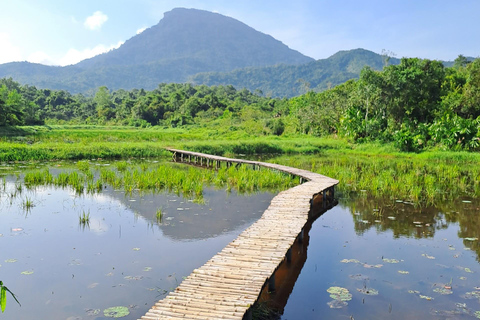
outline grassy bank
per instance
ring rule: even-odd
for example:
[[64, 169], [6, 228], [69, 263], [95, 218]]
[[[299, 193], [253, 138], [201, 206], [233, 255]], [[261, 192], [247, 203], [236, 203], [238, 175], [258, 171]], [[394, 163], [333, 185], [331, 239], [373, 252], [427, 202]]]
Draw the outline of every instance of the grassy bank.
[[392, 145], [375, 143], [365, 144], [353, 144], [343, 140], [332, 138], [318, 138], [300, 135], [282, 136], [251, 136], [243, 132], [213, 129], [197, 128], [141, 129], [129, 127], [87, 127], [51, 126], [49, 127], [30, 127], [18, 128], [8, 134], [4, 131], [0, 143], [0, 161], [13, 161], [67, 159], [71, 160], [92, 159], [115, 159], [168, 157], [170, 153], [163, 151], [166, 146], [218, 155], [254, 157], [258, 157], [283, 164], [315, 171], [340, 180], [339, 190], [346, 193], [353, 192], [406, 200], [416, 204], [427, 204], [464, 197], [480, 197], [480, 154], [469, 152], [454, 152], [430, 150], [418, 154], [398, 152]]

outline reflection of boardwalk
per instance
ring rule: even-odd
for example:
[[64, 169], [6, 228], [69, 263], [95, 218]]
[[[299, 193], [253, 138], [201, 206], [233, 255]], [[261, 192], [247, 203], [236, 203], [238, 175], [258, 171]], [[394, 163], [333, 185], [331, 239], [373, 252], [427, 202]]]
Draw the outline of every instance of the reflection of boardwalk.
[[250, 308], [257, 300], [262, 290], [267, 284], [272, 291], [275, 287], [275, 271], [284, 259], [290, 259], [291, 253], [290, 249], [297, 238], [302, 239], [304, 227], [309, 217], [310, 208], [314, 201], [320, 201], [325, 205], [333, 196], [334, 187], [339, 181], [325, 176], [307, 171], [275, 164], [233, 159], [173, 149], [169, 149], [177, 160], [218, 167], [223, 163], [227, 165], [242, 163], [265, 167], [285, 172], [300, 177], [302, 184], [278, 194], [259, 220], [244, 231], [233, 241], [201, 267], [193, 271], [176, 289], [154, 305], [142, 319], [239, 319], [251, 317]]

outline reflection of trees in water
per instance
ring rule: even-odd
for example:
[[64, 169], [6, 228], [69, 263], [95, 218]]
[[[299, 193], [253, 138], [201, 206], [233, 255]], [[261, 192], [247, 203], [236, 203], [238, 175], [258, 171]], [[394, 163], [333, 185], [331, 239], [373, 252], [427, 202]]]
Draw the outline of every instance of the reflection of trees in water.
[[376, 198], [360, 197], [353, 200], [347, 200], [347, 204], [350, 209], [354, 223], [355, 232], [360, 236], [371, 229], [381, 232], [392, 231], [394, 238], [404, 237], [425, 238], [432, 238], [437, 230], [447, 229], [450, 224], [454, 223], [459, 225], [458, 237], [462, 239], [465, 246], [477, 252], [477, 260], [480, 261], [480, 243], [478, 239], [480, 238], [480, 204], [476, 203], [464, 203], [460, 201], [451, 202], [428, 207], [416, 207], [411, 204], [388, 199]]

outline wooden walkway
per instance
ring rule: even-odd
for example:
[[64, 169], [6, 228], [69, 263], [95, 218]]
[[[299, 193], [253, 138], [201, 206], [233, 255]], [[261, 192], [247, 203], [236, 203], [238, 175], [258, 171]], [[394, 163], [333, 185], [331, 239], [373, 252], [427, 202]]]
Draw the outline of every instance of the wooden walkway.
[[228, 158], [173, 149], [166, 149], [172, 152], [177, 161], [188, 162], [219, 168], [223, 163], [227, 165], [249, 164], [255, 167], [260, 166], [299, 176], [301, 184], [288, 190], [281, 192], [273, 198], [270, 205], [259, 220], [244, 231], [233, 241], [201, 267], [193, 271], [176, 289], [154, 305], [141, 319], [251, 319], [251, 308], [257, 300], [262, 289], [268, 285], [270, 291], [275, 290], [275, 271], [284, 259], [290, 259], [292, 245], [298, 237], [300, 241], [303, 236], [303, 229], [309, 218], [311, 206], [316, 202], [322, 202], [324, 206], [334, 197], [334, 186], [338, 184], [338, 180], [308, 171], [275, 164]]

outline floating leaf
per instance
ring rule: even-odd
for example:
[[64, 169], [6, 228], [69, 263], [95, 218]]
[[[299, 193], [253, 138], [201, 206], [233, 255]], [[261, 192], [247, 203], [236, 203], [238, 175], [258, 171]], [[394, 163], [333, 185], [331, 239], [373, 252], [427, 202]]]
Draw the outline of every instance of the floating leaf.
[[337, 300], [333, 300], [327, 303], [327, 305], [331, 308], [337, 309], [342, 308], [348, 305], [348, 303], [344, 301]]
[[409, 271], [402, 270], [398, 270], [398, 273], [403, 274], [409, 274]]
[[465, 272], [469, 273], [473, 273], [473, 270], [472, 272], [470, 268], [465, 268], [465, 270], [464, 268]]
[[346, 263], [360, 263], [360, 261], [356, 259], [344, 259], [339, 262]]
[[7, 263], [14, 263], [18, 261], [17, 259], [8, 259], [4, 261]]
[[150, 267], [146, 267], [142, 270], [147, 272], [152, 270], [152, 268]]
[[468, 238], [464, 238], [464, 240], [471, 241], [475, 241], [479, 239], [475, 237], [466, 237]]
[[383, 258], [383, 261], [387, 263], [396, 264], [394, 263], [399, 263], [400, 261], [396, 259], [393, 259]]
[[378, 290], [371, 288], [366, 288], [358, 289], [357, 287], [357, 291], [363, 294], [368, 295], [378, 295]]
[[349, 275], [350, 278], [354, 280], [365, 281], [365, 280], [369, 280], [369, 277], [365, 276], [361, 274], [358, 274], [354, 275]]
[[141, 249], [139, 248], [134, 248], [131, 250], [135, 251], [139, 251]]
[[480, 319], [480, 311], [475, 311], [475, 313], [474, 314], [477, 319]]
[[128, 308], [123, 306], [118, 306], [116, 307], [112, 307], [104, 310], [104, 316], [106, 317], [115, 318], [119, 318], [127, 316], [130, 312]]
[[427, 254], [422, 254], [422, 256], [426, 257], [428, 259], [432, 259], [432, 260], [436, 258], [433, 256], [431, 256]]
[[26, 275], [30, 275], [34, 273], [33, 271], [24, 271], [22, 272], [21, 273], [21, 274]]
[[94, 316], [99, 314], [101, 310], [99, 309], [86, 309], [87, 316]]
[[461, 297], [465, 299], [480, 299], [480, 291], [473, 291], [471, 292], [467, 292], [463, 295]]
[[420, 298], [430, 301], [435, 299], [434, 298], [427, 296], [423, 295], [419, 295]]
[[467, 278], [462, 276], [458, 278], [461, 280], [467, 280]]
[[127, 280], [136, 280], [134, 281], [142, 280], [143, 278], [143, 276], [125, 276], [124, 279]]
[[87, 286], [89, 287], [87, 288], [91, 289], [96, 287], [96, 285], [97, 287], [99, 283], [93, 283]]
[[419, 294], [420, 292], [416, 290], [408, 290], [408, 293], [415, 294]]
[[349, 301], [352, 299], [352, 295], [346, 288], [335, 286], [334, 286], [327, 289], [327, 292], [330, 293], [330, 297], [333, 299], [343, 301]]
[[444, 288], [437, 288], [433, 289], [434, 292], [439, 293], [443, 295], [448, 295], [453, 293], [454, 292], [450, 289]]
[[461, 202], [466, 203], [472, 203], [472, 201], [468, 200], [464, 200]]
[[396, 217], [390, 216], [386, 217], [391, 220], [396, 220]]

